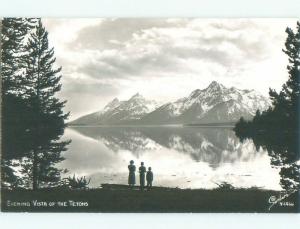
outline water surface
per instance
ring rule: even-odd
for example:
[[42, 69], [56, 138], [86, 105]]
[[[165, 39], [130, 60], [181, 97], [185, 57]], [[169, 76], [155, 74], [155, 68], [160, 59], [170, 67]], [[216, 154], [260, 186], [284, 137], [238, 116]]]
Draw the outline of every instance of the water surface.
[[[127, 184], [128, 171], [127, 166], [130, 160], [134, 160], [137, 168], [142, 160], [146, 167], [151, 166], [154, 173], [154, 185], [184, 188], [202, 188], [209, 189], [217, 187], [217, 183], [227, 182], [236, 187], [258, 187], [277, 190], [281, 189], [279, 183], [280, 179], [279, 170], [270, 166], [270, 158], [267, 152], [261, 148], [257, 150], [251, 139], [241, 143], [230, 128], [219, 128], [177, 127], [74, 127], [66, 129], [64, 139], [71, 139], [72, 143], [68, 147], [68, 151], [63, 154], [66, 159], [58, 167], [69, 169], [68, 175], [88, 176], [91, 180], [90, 187], [99, 187], [101, 183], [110, 183]], [[136, 176], [138, 182], [138, 174]]]

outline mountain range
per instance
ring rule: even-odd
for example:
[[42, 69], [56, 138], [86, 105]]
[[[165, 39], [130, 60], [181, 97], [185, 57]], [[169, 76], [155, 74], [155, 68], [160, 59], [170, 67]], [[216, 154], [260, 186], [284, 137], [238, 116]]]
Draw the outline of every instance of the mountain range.
[[148, 100], [138, 93], [133, 96], [128, 100], [124, 101], [119, 101], [116, 97], [101, 110], [81, 117], [69, 123], [71, 125], [153, 125], [176, 124], [193, 124], [224, 123], [235, 122], [242, 116], [246, 119], [251, 119], [257, 110], [263, 111], [270, 106], [270, 101], [265, 97], [253, 90], [243, 90], [232, 87], [228, 88], [214, 80], [207, 88], [201, 90], [197, 89], [191, 92], [187, 97], [181, 98], [173, 102], [166, 103], [161, 105], [157, 102], [153, 100]]

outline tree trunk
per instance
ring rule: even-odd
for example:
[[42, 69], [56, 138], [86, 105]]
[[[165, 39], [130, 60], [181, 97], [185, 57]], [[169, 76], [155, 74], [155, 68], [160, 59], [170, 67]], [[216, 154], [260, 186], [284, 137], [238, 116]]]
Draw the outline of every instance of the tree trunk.
[[32, 176], [33, 182], [33, 190], [37, 190], [38, 188], [38, 161], [37, 150], [34, 150], [33, 153], [33, 178]]

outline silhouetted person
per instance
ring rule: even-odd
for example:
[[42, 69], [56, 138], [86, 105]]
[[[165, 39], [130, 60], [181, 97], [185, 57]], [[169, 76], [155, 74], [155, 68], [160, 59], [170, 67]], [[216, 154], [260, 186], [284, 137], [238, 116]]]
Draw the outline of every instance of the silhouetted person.
[[140, 179], [140, 189], [143, 190], [145, 186], [145, 177], [146, 169], [144, 165], [144, 162], [141, 162], [141, 166], [139, 167]]
[[131, 188], [133, 188], [133, 187], [135, 184], [135, 174], [136, 168], [134, 164], [134, 162], [132, 159], [130, 162], [130, 165], [128, 165], [129, 173], [128, 179], [128, 183]]
[[151, 167], [149, 167], [146, 175], [147, 187], [147, 188], [149, 191], [151, 187], [152, 189], [153, 176], [153, 172], [151, 171]]

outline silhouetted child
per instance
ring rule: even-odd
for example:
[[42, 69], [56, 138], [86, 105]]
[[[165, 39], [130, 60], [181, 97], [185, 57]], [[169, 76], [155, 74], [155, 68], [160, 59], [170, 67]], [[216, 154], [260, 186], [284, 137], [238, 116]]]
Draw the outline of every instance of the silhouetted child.
[[141, 162], [141, 166], [139, 167], [140, 179], [140, 190], [144, 190], [145, 184], [145, 177], [146, 169], [144, 165], [144, 162]]
[[147, 188], [149, 191], [151, 187], [152, 189], [153, 176], [153, 172], [151, 171], [151, 167], [149, 167], [146, 175], [147, 184]]

